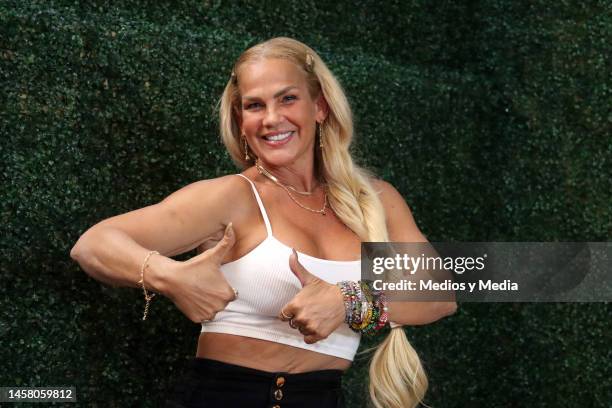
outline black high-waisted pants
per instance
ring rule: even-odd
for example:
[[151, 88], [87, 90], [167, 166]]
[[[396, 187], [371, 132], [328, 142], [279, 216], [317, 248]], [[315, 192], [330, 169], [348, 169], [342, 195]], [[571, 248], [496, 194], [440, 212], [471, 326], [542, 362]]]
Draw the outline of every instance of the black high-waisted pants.
[[188, 362], [186, 373], [176, 383], [166, 402], [165, 408], [278, 408], [344, 408], [341, 385], [342, 370], [322, 370], [293, 374], [268, 372], [208, 359], [195, 357]]

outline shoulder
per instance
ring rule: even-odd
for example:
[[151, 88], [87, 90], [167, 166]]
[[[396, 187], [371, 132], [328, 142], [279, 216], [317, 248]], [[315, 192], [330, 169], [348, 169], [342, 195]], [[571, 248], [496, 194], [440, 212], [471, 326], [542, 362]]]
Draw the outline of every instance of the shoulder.
[[385, 212], [385, 218], [390, 240], [400, 242], [422, 242], [427, 241], [417, 226], [411, 210], [403, 197], [399, 192], [392, 184], [381, 179], [372, 178], [370, 181], [374, 189], [377, 193]]
[[215, 216], [221, 219], [230, 219], [235, 211], [241, 211], [240, 205], [250, 202], [247, 198], [252, 194], [249, 183], [242, 177], [233, 174], [223, 176], [216, 178], [197, 181], [187, 185], [167, 196], [160, 204], [171, 210], [178, 212], [188, 211], [195, 216]]
[[248, 184], [242, 177], [232, 174], [210, 179], [196, 181], [181, 188], [164, 199], [164, 200], [182, 199], [186, 200], [199, 199], [205, 199], [205, 202], [212, 198], [223, 198], [225, 201], [229, 199], [237, 198], [250, 190]]
[[382, 200], [391, 201], [400, 199], [403, 200], [401, 195], [393, 185], [388, 182], [381, 179], [371, 178], [370, 181], [375, 190], [379, 193], [379, 198]]
[[399, 209], [410, 211], [406, 202], [402, 196], [393, 185], [386, 181], [379, 179], [372, 178], [370, 181], [375, 191], [377, 192], [387, 216], [392, 215]]

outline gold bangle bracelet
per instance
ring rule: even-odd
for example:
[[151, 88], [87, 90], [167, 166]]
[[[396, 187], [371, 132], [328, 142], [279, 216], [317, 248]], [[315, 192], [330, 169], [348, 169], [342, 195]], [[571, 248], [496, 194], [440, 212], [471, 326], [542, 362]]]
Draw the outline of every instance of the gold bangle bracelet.
[[143, 318], [143, 322], [147, 318], [149, 306], [151, 299], [156, 295], [153, 293], [149, 294], [146, 289], [144, 281], [144, 273], [146, 266], [147, 268], [147, 263], [149, 259], [152, 254], [159, 254], [159, 251], [150, 251], [146, 256], [141, 266], [140, 274], [141, 278], [138, 282], [142, 285], [145, 301], [146, 301], [144, 311]]

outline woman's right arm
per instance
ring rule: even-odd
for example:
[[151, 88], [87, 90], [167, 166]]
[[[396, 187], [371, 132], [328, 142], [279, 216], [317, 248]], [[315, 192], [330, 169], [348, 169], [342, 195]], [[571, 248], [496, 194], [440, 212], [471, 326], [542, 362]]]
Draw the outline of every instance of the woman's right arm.
[[[115, 286], [139, 287], [140, 272], [143, 261], [150, 251], [158, 251], [161, 255], [153, 254], [149, 259], [145, 275], [145, 282], [147, 289], [163, 294], [172, 299], [187, 316], [194, 321], [200, 321], [203, 314], [213, 313], [225, 307], [226, 301], [233, 300], [234, 294], [218, 269], [223, 257], [235, 241], [234, 232], [226, 228], [236, 213], [236, 205], [243, 201], [244, 183], [236, 177], [228, 176], [194, 183], [173, 193], [159, 203], [103, 220], [90, 228], [82, 235], [69, 253], [91, 277], [104, 283]], [[220, 236], [225, 230], [225, 237], [214, 247], [185, 262], [174, 261], [170, 256], [186, 252], [197, 247], [214, 235]]]

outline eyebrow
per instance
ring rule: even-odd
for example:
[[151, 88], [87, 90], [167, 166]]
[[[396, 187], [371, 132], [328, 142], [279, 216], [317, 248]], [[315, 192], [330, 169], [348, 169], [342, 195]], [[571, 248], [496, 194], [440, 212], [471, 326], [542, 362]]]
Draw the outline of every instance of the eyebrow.
[[[298, 87], [294, 85], [290, 85], [282, 89], [274, 94], [273, 97], [276, 98], [294, 88], [296, 88], [297, 90]], [[260, 99], [256, 97], [246, 96], [242, 98], [245, 100], [253, 100]]]

